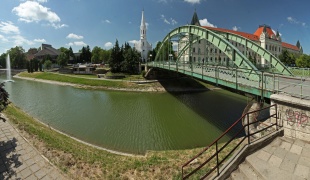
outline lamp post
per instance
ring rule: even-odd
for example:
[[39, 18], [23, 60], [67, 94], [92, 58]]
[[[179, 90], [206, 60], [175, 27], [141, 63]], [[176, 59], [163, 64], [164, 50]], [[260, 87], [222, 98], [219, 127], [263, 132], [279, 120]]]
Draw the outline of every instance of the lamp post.
[[150, 59], [150, 63], [152, 60], [152, 54], [149, 55]]
[[170, 66], [171, 62], [172, 54], [169, 54], [169, 69], [170, 71]]

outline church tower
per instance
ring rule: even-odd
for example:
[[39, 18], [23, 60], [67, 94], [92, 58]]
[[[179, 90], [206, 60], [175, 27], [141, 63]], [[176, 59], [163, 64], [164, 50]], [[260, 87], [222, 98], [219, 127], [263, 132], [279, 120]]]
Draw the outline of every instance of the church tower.
[[135, 42], [135, 47], [137, 51], [141, 53], [141, 61], [145, 63], [148, 59], [148, 52], [152, 50], [152, 46], [147, 42], [146, 34], [147, 30], [146, 24], [145, 22], [144, 11], [143, 9], [142, 14], [140, 29], [140, 39], [136, 44]]

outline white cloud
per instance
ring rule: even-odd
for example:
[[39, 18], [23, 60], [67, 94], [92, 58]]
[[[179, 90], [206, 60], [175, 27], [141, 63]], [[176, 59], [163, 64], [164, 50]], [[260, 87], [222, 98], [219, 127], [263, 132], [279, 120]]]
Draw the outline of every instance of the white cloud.
[[44, 39], [34, 39], [34, 42], [41, 43], [45, 43], [47, 41]]
[[185, 0], [183, 1], [191, 4], [199, 4], [201, 0]]
[[146, 29], [148, 29], [149, 25], [150, 24], [146, 22], [145, 25], [146, 23]]
[[9, 42], [9, 40], [2, 35], [0, 33], [0, 41], [5, 42]]
[[164, 23], [171, 25], [176, 25], [178, 23], [175, 19], [171, 18], [169, 20], [165, 17], [166, 16], [162, 14], [161, 16], [160, 14], [162, 21], [163, 19]]
[[[47, 0], [29, 0], [32, 1], [36, 1], [41, 3], [45, 3], [49, 1]], [[20, 0], [23, 1], [30, 1], [28, 0]]]
[[[277, 34], [277, 30], [276, 32], [273, 28], [272, 30], [275, 35]], [[283, 34], [279, 33], [280, 36], [283, 36], [281, 35]]]
[[202, 26], [215, 27], [216, 29], [217, 26], [209, 22], [208, 21], [205, 17], [204, 19], [200, 20], [199, 21], [201, 25]]
[[71, 33], [65, 38], [70, 39], [83, 39], [84, 37], [80, 35], [77, 35], [73, 33]]
[[305, 27], [306, 25], [306, 23], [305, 22], [301, 22], [296, 19], [292, 17], [287, 17], [288, 22], [293, 23], [291, 24], [296, 24], [301, 25]]
[[127, 41], [132, 44], [135, 44], [140, 41], [137, 40], [129, 40], [131, 41]]
[[241, 29], [241, 27], [234, 26], [232, 29], [235, 31], [237, 31]]
[[70, 46], [87, 46], [87, 44], [82, 41], [78, 41], [74, 42], [71, 42], [65, 45]]
[[22, 36], [20, 35], [16, 35], [11, 37], [9, 37], [13, 39], [14, 45], [15, 46], [22, 46], [24, 44], [31, 45], [36, 44], [32, 41], [28, 40]]
[[112, 22], [110, 20], [106, 20], [103, 22], [110, 24]]
[[104, 44], [105, 49], [106, 48], [110, 48], [113, 47], [113, 44], [110, 42], [108, 42]]
[[48, 24], [56, 29], [60, 29], [66, 27], [68, 27], [68, 25], [64, 24], [58, 24], [52, 23], [50, 24]]
[[45, 21], [49, 22], [49, 25], [55, 28], [55, 29], [59, 29], [64, 27], [68, 27], [68, 25], [64, 24], [60, 24], [61, 19], [60, 18], [56, 13], [50, 10], [50, 8], [45, 7], [38, 3], [41, 2], [48, 2], [45, 0], [38, 0], [36, 1], [27, 1], [23, 3], [22, 3], [18, 6], [13, 8], [12, 11], [14, 13], [19, 17], [19, 21], [22, 21], [27, 23]]
[[5, 22], [0, 21], [0, 32], [7, 34], [20, 34], [19, 28], [13, 24], [13, 23], [9, 21]]

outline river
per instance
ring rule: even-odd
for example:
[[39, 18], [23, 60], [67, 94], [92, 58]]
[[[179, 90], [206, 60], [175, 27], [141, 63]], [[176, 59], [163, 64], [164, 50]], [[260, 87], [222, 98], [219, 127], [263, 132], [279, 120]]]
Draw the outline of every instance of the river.
[[203, 92], [187, 93], [155, 93], [90, 90], [81, 89], [69, 86], [64, 86], [32, 81], [18, 79], [14, 78], [15, 83], [6, 83], [5, 87], [10, 95], [9, 99], [16, 105], [32, 116], [56, 129], [81, 140], [104, 148], [125, 153], [138, 154], [143, 154], [148, 150], [176, 150], [193, 148], [206, 146], [216, 138], [228, 127], [241, 116], [242, 112], [246, 105], [247, 100], [245, 97], [223, 90], [213, 90]]

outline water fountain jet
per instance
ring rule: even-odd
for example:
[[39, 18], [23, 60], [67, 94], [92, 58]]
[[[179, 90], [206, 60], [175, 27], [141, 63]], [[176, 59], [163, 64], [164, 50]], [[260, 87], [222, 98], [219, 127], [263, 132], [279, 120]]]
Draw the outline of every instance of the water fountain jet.
[[10, 60], [10, 56], [8, 53], [6, 60], [6, 68], [7, 80], [4, 81], [7, 82], [13, 82], [15, 81], [11, 79], [11, 71]]

